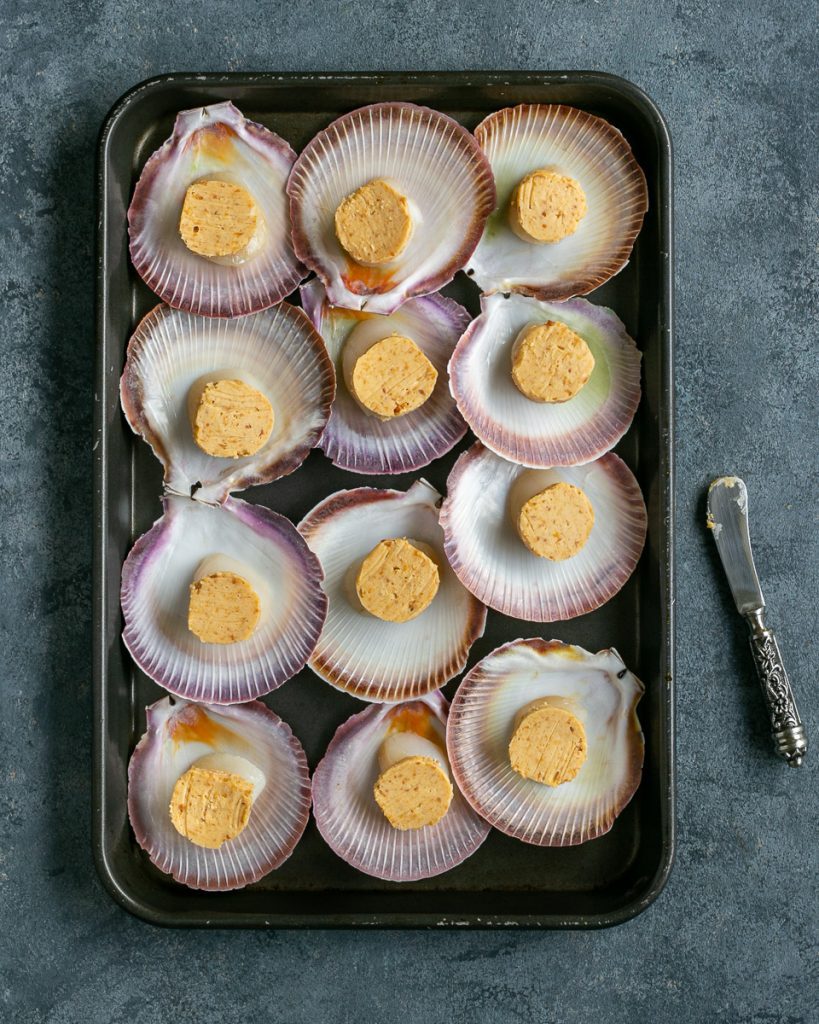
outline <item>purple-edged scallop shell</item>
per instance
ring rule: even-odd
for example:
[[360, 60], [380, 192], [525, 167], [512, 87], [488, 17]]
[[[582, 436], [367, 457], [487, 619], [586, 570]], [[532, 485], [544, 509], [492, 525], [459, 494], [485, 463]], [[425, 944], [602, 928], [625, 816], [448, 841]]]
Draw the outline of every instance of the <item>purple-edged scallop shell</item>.
[[[204, 316], [228, 317], [249, 314], [276, 304], [296, 288], [307, 274], [293, 252], [285, 184], [297, 155], [287, 142], [271, 131], [246, 119], [232, 103], [225, 102], [178, 113], [172, 135], [147, 161], [135, 189], [128, 213], [131, 260], [146, 284], [167, 304]], [[191, 184], [202, 179], [219, 179], [243, 186], [251, 193], [261, 213], [264, 227], [259, 249], [243, 263], [210, 260], [189, 250], [180, 236], [179, 222], [186, 191]]]
[[[452, 702], [447, 729], [447, 746], [452, 772], [462, 792], [474, 809], [494, 828], [525, 842], [541, 846], [574, 846], [605, 834], [634, 794], [640, 782], [645, 744], [635, 709], [645, 689], [613, 648], [593, 654], [579, 647], [535, 638], [516, 640], [494, 650], [474, 666], [464, 678]], [[533, 701], [548, 697], [559, 698], [583, 724], [587, 741], [588, 756], [573, 780], [552, 788], [519, 775], [510, 766], [508, 749], [517, 713]]]
[[[454, 120], [437, 111], [407, 103], [389, 102], [360, 108], [338, 118], [308, 144], [295, 163], [287, 188], [291, 201], [294, 246], [298, 257], [324, 281], [332, 305], [389, 314], [410, 297], [434, 292], [447, 283], [468, 260], [478, 242], [495, 200], [491, 169], [473, 136]], [[406, 196], [414, 213], [414, 231], [405, 249], [393, 262], [380, 267], [361, 266], [350, 259], [335, 237], [334, 214], [342, 200], [373, 179], [387, 179]]]
[[[287, 724], [258, 700], [230, 706], [188, 703], [165, 697], [147, 709], [147, 730], [135, 748], [128, 767], [128, 813], [137, 841], [157, 868], [190, 888], [217, 891], [241, 888], [256, 881], [280, 866], [292, 853], [308, 824], [311, 788], [305, 752]], [[215, 849], [198, 846], [175, 830], [170, 818], [169, 807], [175, 783], [200, 757], [215, 753], [237, 756], [249, 761], [264, 776], [264, 785], [254, 801], [247, 825], [239, 835]]]
[[[490, 114], [474, 132], [493, 169], [498, 200], [480, 242], [470, 260], [467, 270], [484, 292], [519, 292], [552, 301], [589, 293], [624, 268], [628, 260], [648, 206], [646, 179], [622, 133], [606, 121], [579, 109], [562, 105], [521, 105]], [[575, 233], [555, 243], [533, 244], [518, 237], [509, 225], [508, 207], [515, 188], [524, 176], [538, 169], [547, 169], [573, 178], [584, 190], [588, 208]]]
[[[470, 314], [456, 302], [437, 293], [411, 299], [390, 315], [369, 314], [329, 305], [324, 287], [317, 278], [301, 287], [302, 306], [323, 338], [336, 370], [337, 390], [329, 421], [319, 445], [337, 467], [364, 474], [391, 474], [417, 470], [449, 451], [465, 434], [466, 426], [449, 391], [446, 366], [458, 340], [470, 321]], [[408, 414], [386, 421], [368, 413], [354, 399], [344, 381], [342, 360], [345, 342], [362, 322], [383, 329], [382, 338], [394, 333], [411, 338], [435, 367], [439, 375], [433, 393], [423, 405]]]
[[[461, 412], [474, 433], [487, 447], [509, 461], [532, 467], [575, 465], [593, 460], [610, 450], [628, 430], [640, 400], [640, 352], [613, 311], [579, 298], [560, 303], [549, 303], [518, 295], [504, 296], [497, 294], [482, 298], [482, 314], [474, 320], [456, 347], [449, 366], [451, 390]], [[531, 401], [518, 390], [512, 378], [512, 351], [518, 335], [529, 326], [550, 321], [564, 323], [585, 341], [596, 361], [590, 379], [571, 400], [555, 403]]]
[[[329, 601], [326, 623], [308, 663], [314, 672], [330, 684], [363, 700], [392, 703], [416, 698], [442, 686], [464, 668], [471, 645], [483, 633], [487, 609], [461, 584], [447, 562], [443, 549], [444, 536], [438, 521], [440, 495], [425, 480], [418, 480], [406, 492], [368, 488], [339, 491], [320, 502], [297, 526], [300, 532], [321, 563], [324, 574], [324, 589]], [[428, 608], [410, 621], [398, 623], [379, 620], [361, 607], [351, 582], [363, 560], [380, 541], [390, 538], [405, 538], [425, 544], [434, 555], [441, 577], [438, 591]]]
[[[165, 487], [169, 492], [188, 495], [194, 487], [199, 500], [220, 502], [229, 492], [274, 480], [296, 470], [319, 440], [329, 417], [335, 386], [334, 371], [322, 340], [303, 311], [283, 302], [277, 307], [236, 319], [222, 320], [201, 317], [160, 304], [143, 318], [129, 342], [126, 363], [120, 385], [122, 407], [132, 429], [149, 443], [165, 469]], [[240, 376], [243, 381], [263, 393], [272, 406], [275, 418], [271, 436], [255, 454], [241, 458], [217, 458], [206, 453], [194, 441], [189, 414], [188, 395], [192, 386], [205, 376]]]
[[[461, 582], [485, 604], [507, 615], [528, 621], [549, 622], [574, 618], [600, 607], [620, 590], [634, 571], [644, 546], [647, 522], [645, 505], [636, 479], [622, 460], [612, 453], [585, 465], [535, 471], [504, 461], [478, 442], [460, 456], [447, 479], [448, 493], [440, 512], [448, 560]], [[513, 521], [513, 509], [549, 486], [562, 481], [581, 489], [592, 505], [595, 520], [588, 540], [579, 552], [563, 561], [552, 561], [534, 554], [521, 540]]]
[[349, 719], [338, 728], [313, 776], [313, 811], [319, 831], [332, 850], [341, 858], [361, 872], [387, 881], [402, 882], [432, 877], [454, 868], [475, 852], [489, 834], [489, 826], [472, 809], [455, 786], [452, 801], [445, 815], [436, 824], [418, 829], [400, 831], [391, 826], [374, 799], [373, 788], [378, 775], [378, 750], [390, 730], [391, 721], [409, 709], [428, 718], [430, 730], [444, 753], [448, 703], [438, 691], [407, 704], [372, 705]]
[[[220, 507], [170, 495], [163, 500], [164, 514], [133, 546], [122, 569], [121, 601], [125, 623], [123, 641], [139, 667], [166, 690], [183, 698], [227, 705], [247, 701], [276, 689], [304, 667], [320, 635], [328, 603], [321, 587], [321, 566], [289, 520], [264, 507], [229, 497]], [[188, 629], [189, 587], [203, 559], [217, 554], [242, 567], [241, 575], [249, 581], [259, 596], [262, 611], [256, 629], [248, 639], [229, 644], [204, 643]]]

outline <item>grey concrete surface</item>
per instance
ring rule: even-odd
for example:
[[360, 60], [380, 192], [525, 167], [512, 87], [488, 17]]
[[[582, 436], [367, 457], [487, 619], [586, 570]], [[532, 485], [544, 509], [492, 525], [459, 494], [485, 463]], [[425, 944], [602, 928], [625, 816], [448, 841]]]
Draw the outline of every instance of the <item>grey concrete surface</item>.
[[[2, 6], [0, 329], [2, 676], [0, 687], [0, 1020], [20, 1024], [91, 1024], [228, 1021], [585, 1022], [663, 1021], [810, 1024], [819, 1020], [817, 941], [819, 702], [817, 687], [817, 208], [817, 6], [803, 0], [765, 2], [518, 0], [495, 4], [344, 0], [326, 3], [207, 0], [198, 4], [5, 0]], [[677, 268], [679, 853], [666, 893], [642, 917], [609, 932], [552, 934], [192, 933], [155, 929], [127, 916], [111, 902], [96, 879], [90, 852], [90, 600], [93, 313], [93, 161], [97, 128], [114, 99], [143, 77], [171, 70], [453, 69], [468, 68], [594, 68], [625, 75], [649, 91], [669, 119], [676, 147]], [[799, 773], [772, 759], [742, 635], [702, 526], [702, 490], [710, 478], [731, 470], [748, 480], [760, 573], [805, 718], [814, 731], [814, 754]]]

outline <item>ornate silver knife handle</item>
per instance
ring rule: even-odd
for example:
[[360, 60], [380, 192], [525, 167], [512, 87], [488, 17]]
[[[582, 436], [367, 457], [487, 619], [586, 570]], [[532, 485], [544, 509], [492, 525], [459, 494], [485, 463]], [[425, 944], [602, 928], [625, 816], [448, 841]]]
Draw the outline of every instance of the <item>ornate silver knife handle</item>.
[[763, 696], [770, 720], [772, 734], [777, 752], [790, 766], [799, 767], [807, 750], [807, 738], [805, 729], [801, 721], [774, 632], [765, 626], [765, 611], [764, 607], [746, 613], [745, 617], [750, 630], [750, 643]]

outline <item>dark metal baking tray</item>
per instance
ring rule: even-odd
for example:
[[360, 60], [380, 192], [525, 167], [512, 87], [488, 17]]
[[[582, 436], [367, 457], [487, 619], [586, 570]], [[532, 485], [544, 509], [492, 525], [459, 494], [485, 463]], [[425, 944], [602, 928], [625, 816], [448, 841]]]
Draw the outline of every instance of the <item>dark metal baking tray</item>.
[[[348, 926], [595, 927], [619, 923], [640, 912], [660, 893], [670, 869], [674, 851], [672, 349], [671, 160], [669, 135], [657, 108], [640, 90], [622, 79], [598, 73], [462, 73], [400, 74], [173, 74], [139, 84], [115, 105], [102, 128], [98, 154], [97, 357], [95, 446], [94, 685], [94, 850], [100, 877], [112, 896], [126, 909], [151, 922], [175, 926], [312, 927]], [[323, 844], [312, 822], [293, 856], [282, 868], [245, 890], [220, 894], [189, 891], [156, 871], [136, 844], [126, 816], [126, 766], [134, 744], [145, 728], [144, 708], [163, 692], [133, 666], [120, 640], [119, 569], [133, 541], [160, 514], [161, 469], [146, 444], [131, 434], [120, 411], [117, 391], [127, 340], [138, 319], [158, 301], [135, 275], [127, 256], [126, 212], [135, 180], [148, 155], [169, 135], [176, 111], [226, 99], [234, 101], [245, 114], [282, 134], [297, 150], [334, 117], [359, 105], [384, 100], [408, 100], [446, 111], [470, 128], [492, 110], [521, 102], [563, 102], [604, 116], [624, 132], [648, 178], [650, 207], [629, 267], [590, 297], [617, 310], [644, 353], [644, 396], [633, 427], [617, 449], [637, 475], [648, 503], [648, 544], [634, 577], [615, 599], [593, 614], [554, 626], [517, 622], [490, 611], [485, 635], [471, 651], [470, 666], [502, 641], [540, 634], [596, 649], [614, 645], [647, 686], [638, 711], [647, 740], [642, 785], [609, 834], [579, 847], [541, 850], [494, 832], [477, 854], [453, 871], [423, 882], [401, 885], [380, 882], [353, 871]], [[313, 768], [338, 724], [362, 704], [334, 690], [306, 670], [265, 700], [295, 728]], [[296, 474], [245, 494], [297, 520], [319, 499], [335, 489], [365, 483], [406, 488], [415, 475], [364, 479], [334, 468], [316, 451]], [[443, 491], [448, 469], [469, 440], [421, 473]], [[447, 291], [477, 312], [478, 291], [461, 273]]]

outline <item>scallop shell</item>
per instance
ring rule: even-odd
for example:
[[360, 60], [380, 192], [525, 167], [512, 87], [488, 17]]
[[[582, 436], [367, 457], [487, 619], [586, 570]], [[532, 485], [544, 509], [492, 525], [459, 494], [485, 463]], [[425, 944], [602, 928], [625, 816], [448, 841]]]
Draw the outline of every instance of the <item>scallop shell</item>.
[[[447, 730], [447, 745], [452, 772], [468, 802], [490, 825], [517, 839], [539, 846], [567, 846], [579, 844], [606, 834], [634, 794], [640, 782], [645, 744], [635, 708], [645, 690], [642, 683], [632, 674], [614, 649], [592, 654], [579, 647], [535, 638], [516, 640], [494, 650], [469, 671], [453, 699]], [[510, 767], [508, 747], [519, 709], [542, 697], [558, 697], [571, 702], [573, 712], [584, 725], [588, 746], [588, 757], [573, 780], [553, 788], [521, 777]]]
[[[467, 269], [484, 292], [521, 292], [550, 302], [588, 293], [618, 273], [627, 263], [648, 206], [646, 179], [622, 133], [605, 120], [567, 105], [521, 105], [490, 114], [474, 132], [493, 169], [498, 201]], [[555, 244], [537, 245], [520, 239], [510, 228], [506, 215], [512, 193], [524, 175], [545, 166], [578, 180], [587, 197], [588, 211], [574, 234]]]
[[[367, 106], [339, 117], [309, 143], [297, 160], [288, 183], [296, 255], [324, 281], [332, 305], [389, 314], [410, 297], [437, 291], [465, 264], [477, 244], [495, 200], [491, 169], [473, 137], [461, 125], [438, 111], [408, 103], [392, 102]], [[375, 178], [388, 178], [406, 195], [416, 215], [413, 233], [404, 252], [386, 267], [363, 267], [350, 260], [335, 238], [333, 215], [341, 200]]]
[[[123, 410], [132, 429], [148, 442], [165, 468], [165, 487], [169, 492], [189, 495], [193, 487], [199, 500], [221, 502], [230, 491], [274, 480], [296, 470], [320, 439], [329, 415], [335, 389], [334, 371], [322, 340], [302, 310], [283, 302], [277, 307], [234, 320], [207, 319], [159, 305], [143, 318], [130, 340], [120, 390]], [[246, 374], [246, 381], [265, 394], [274, 409], [275, 421], [270, 438], [255, 455], [236, 459], [217, 458], [207, 454], [194, 443], [186, 399], [191, 386], [205, 374], [217, 371]]]
[[[146, 709], [147, 730], [135, 748], [128, 767], [128, 813], [137, 841], [157, 868], [190, 888], [217, 891], [242, 888], [278, 868], [292, 853], [308, 822], [311, 793], [308, 767], [304, 751], [288, 725], [258, 700], [228, 707], [177, 701], [165, 697]], [[177, 832], [170, 819], [169, 807], [175, 782], [200, 758], [215, 751], [238, 755], [250, 761], [264, 773], [266, 784], [255, 800], [246, 829], [216, 850], [197, 846]]]
[[[449, 451], [464, 435], [467, 428], [448, 389], [447, 363], [459, 338], [470, 322], [470, 314], [456, 302], [438, 294], [410, 299], [391, 315], [381, 316], [330, 306], [325, 290], [318, 278], [301, 287], [301, 298], [304, 309], [323, 338], [336, 369], [338, 387], [330, 418], [319, 445], [336, 467], [364, 474], [392, 474], [417, 470]], [[394, 332], [411, 338], [438, 370], [438, 378], [432, 395], [421, 407], [403, 416], [385, 422], [361, 409], [345, 385], [341, 365], [342, 353], [346, 339], [364, 317], [383, 321], [384, 337]]]
[[[445, 551], [450, 564], [462, 583], [485, 604], [507, 615], [528, 621], [549, 622], [574, 618], [600, 607], [620, 590], [634, 571], [644, 545], [647, 522], [645, 505], [636, 479], [622, 460], [611, 452], [595, 462], [576, 467], [561, 467], [549, 470], [528, 470], [501, 459], [478, 442], [460, 456], [447, 479], [448, 495], [442, 506], [440, 519], [445, 535]], [[581, 488], [593, 506], [595, 521], [587, 543], [575, 556], [563, 561], [551, 561], [533, 554], [520, 539], [509, 511], [511, 487], [528, 497], [561, 480]]]
[[[287, 142], [271, 131], [246, 119], [232, 103], [225, 102], [181, 112], [176, 118], [172, 135], [147, 161], [135, 189], [128, 213], [131, 259], [141, 278], [168, 305], [204, 316], [228, 317], [249, 314], [276, 304], [296, 288], [307, 274], [293, 252], [285, 184], [297, 155]], [[186, 191], [193, 182], [210, 176], [244, 185], [251, 192], [264, 218], [265, 234], [261, 250], [244, 263], [229, 266], [191, 253], [179, 235], [179, 219]]]
[[[471, 325], [458, 343], [449, 365], [451, 391], [463, 416], [477, 437], [490, 449], [505, 459], [531, 467], [575, 465], [594, 460], [612, 448], [628, 430], [639, 404], [641, 354], [614, 311], [579, 298], [560, 303], [545, 303], [529, 297], [492, 295], [482, 299], [482, 313]], [[529, 324], [560, 321], [585, 340], [596, 361], [590, 380], [571, 400], [558, 403], [538, 403], [523, 396], [512, 379], [512, 351], [517, 336]]]
[[[487, 609], [464, 588], [448, 565], [443, 550], [443, 534], [438, 522], [439, 493], [424, 480], [416, 481], [407, 492], [366, 488], [339, 491], [319, 503], [300, 523], [298, 529], [321, 563], [329, 605], [325, 625], [308, 665], [329, 684], [363, 700], [391, 703], [413, 699], [440, 687], [464, 668], [471, 645], [483, 633]], [[403, 623], [384, 622], [366, 612], [359, 606], [351, 579], [363, 559], [382, 539], [404, 537], [426, 544], [436, 552], [440, 576], [439, 590], [430, 605], [418, 617]]]
[[[419, 829], [402, 831], [391, 826], [375, 802], [373, 788], [379, 772], [377, 760], [378, 750], [388, 731], [391, 719], [406, 708], [406, 704], [393, 705], [372, 705], [351, 717], [338, 728], [313, 776], [313, 811], [319, 831], [332, 850], [341, 858], [363, 873], [388, 881], [403, 882], [433, 877], [454, 868], [475, 852], [489, 834], [489, 827], [471, 808], [455, 787], [452, 802], [446, 814], [437, 824]], [[448, 703], [440, 692], [434, 692], [409, 705], [427, 711], [444, 747]]]
[[[229, 497], [220, 507], [177, 497], [164, 498], [164, 515], [135, 543], [123, 566], [121, 600], [125, 623], [123, 639], [135, 662], [145, 673], [171, 693], [187, 699], [227, 705], [247, 701], [276, 689], [304, 667], [320, 635], [328, 602], [321, 588], [321, 567], [290, 521], [266, 508]], [[222, 554], [242, 565], [262, 601], [262, 618], [249, 639], [228, 645], [202, 643], [187, 627], [189, 586], [202, 559], [211, 554]]]

